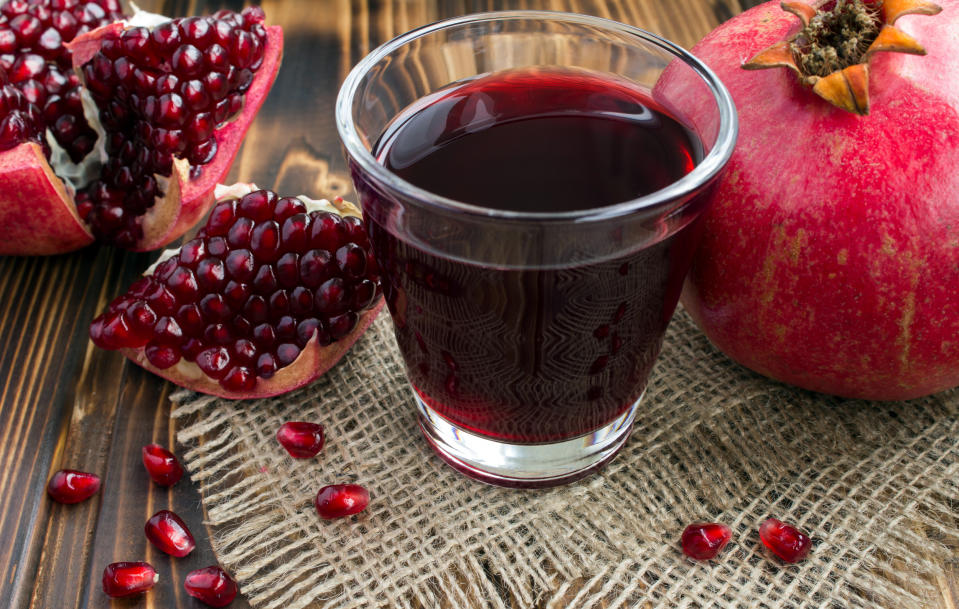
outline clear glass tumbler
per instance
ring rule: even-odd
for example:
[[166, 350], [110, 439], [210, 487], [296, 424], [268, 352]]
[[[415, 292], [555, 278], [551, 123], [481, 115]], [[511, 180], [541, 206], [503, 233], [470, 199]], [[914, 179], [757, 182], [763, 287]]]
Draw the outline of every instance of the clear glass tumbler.
[[[643, 30], [600, 18], [566, 13], [511, 11], [470, 15], [429, 25], [397, 37], [373, 51], [354, 68], [342, 86], [336, 105], [336, 119], [360, 202], [424, 435], [443, 460], [469, 476], [494, 484], [518, 487], [552, 486], [580, 478], [604, 465], [626, 442], [699, 237], [705, 196], [731, 154], [737, 135], [736, 111], [729, 93], [705, 65], [676, 45]], [[452, 167], [451, 192], [433, 192], [403, 175], [391, 162], [422, 143], [437, 155], [455, 154], [443, 143], [509, 121], [528, 128], [531, 115], [551, 117], [577, 128], [582, 113], [598, 110], [610, 121], [676, 122], [689, 137], [688, 169], [649, 192], [606, 200], [617, 195], [590, 195], [606, 188], [557, 161], [554, 178], [523, 180], [524, 171], [543, 158], [503, 160], [511, 145], [494, 148], [491, 158], [446, 157], [426, 179], [447, 179]], [[490, 205], [477, 192], [504, 173], [518, 168], [523, 207]], [[623, 164], [627, 181], [657, 162], [659, 154], [627, 148], [598, 152], [589, 162]], [[585, 185], [582, 204], [555, 210], [547, 193], [565, 194]], [[561, 127], [531, 132], [551, 139], [545, 150], [575, 148], [563, 139], [573, 132]]]

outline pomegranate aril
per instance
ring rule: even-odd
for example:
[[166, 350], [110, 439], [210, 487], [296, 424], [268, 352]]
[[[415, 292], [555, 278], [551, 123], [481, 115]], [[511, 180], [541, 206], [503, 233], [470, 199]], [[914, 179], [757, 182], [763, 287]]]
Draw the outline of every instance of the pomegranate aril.
[[174, 512], [166, 510], [160, 510], [147, 521], [144, 528], [147, 539], [158, 549], [167, 554], [177, 557], [186, 557], [195, 547], [195, 540], [186, 523]]
[[160, 578], [158, 574], [152, 565], [146, 562], [116, 562], [108, 565], [104, 570], [102, 578], [102, 587], [105, 594], [112, 598], [119, 598], [131, 596], [142, 593], [152, 588]]
[[272, 267], [267, 264], [263, 264], [259, 268], [252, 282], [252, 286], [255, 291], [260, 294], [268, 294], [277, 289], [278, 283]]
[[155, 483], [161, 486], [171, 486], [182, 478], [184, 470], [174, 454], [162, 446], [155, 444], [150, 444], [142, 447], [142, 460], [149, 476]]
[[809, 537], [791, 525], [782, 522], [774, 518], [769, 518], [760, 525], [759, 534], [762, 543], [777, 556], [785, 562], [794, 563], [801, 561], [807, 556], [811, 549], [812, 543]]
[[229, 605], [234, 599], [238, 592], [237, 584], [220, 566], [210, 566], [190, 572], [185, 578], [184, 586], [188, 594], [210, 606], [219, 608]]
[[252, 295], [247, 301], [243, 308], [243, 313], [246, 318], [257, 324], [267, 320], [269, 313], [269, 306], [263, 296], [259, 295]]
[[262, 349], [269, 349], [276, 343], [276, 337], [274, 329], [271, 325], [264, 323], [254, 327], [252, 337], [255, 344]]
[[181, 42], [181, 38], [176, 20], [171, 20], [155, 27], [150, 33], [150, 37], [156, 47], [158, 53], [168, 56], [174, 52]]
[[205, 349], [197, 354], [195, 362], [205, 374], [210, 377], [217, 380], [221, 379], [229, 372], [230, 366], [230, 356], [228, 350], [222, 346], [218, 346]]
[[232, 343], [234, 336], [230, 328], [221, 323], [209, 324], [204, 330], [203, 335], [204, 342], [208, 344], [225, 345]]
[[154, 88], [155, 95], [159, 96], [168, 93], [177, 93], [180, 89], [180, 78], [175, 74], [163, 74], [156, 78]]
[[241, 310], [248, 300], [252, 292], [250, 285], [245, 283], [241, 283], [234, 280], [229, 280], [226, 284], [222, 291], [226, 304], [233, 310]]
[[315, 296], [315, 306], [317, 311], [329, 315], [334, 315], [343, 311], [346, 303], [346, 287], [344, 281], [338, 277], [334, 277], [324, 282], [316, 289]]
[[235, 249], [228, 254], [225, 261], [226, 268], [229, 276], [239, 282], [248, 282], [254, 278], [256, 263], [253, 253], [246, 249]]
[[177, 364], [181, 358], [180, 353], [169, 346], [160, 345], [151, 343], [145, 347], [144, 353], [147, 359], [152, 365], [159, 369], [167, 369]]
[[325, 250], [329, 252], [334, 252], [344, 243], [344, 239], [346, 235], [346, 228], [341, 217], [335, 214], [328, 212], [311, 212], [310, 243], [313, 248]]
[[315, 457], [322, 449], [324, 442], [324, 429], [322, 425], [310, 422], [295, 421], [283, 423], [276, 433], [276, 439], [287, 451], [292, 458], [303, 459]]
[[204, 320], [201, 312], [199, 308], [196, 304], [183, 305], [178, 311], [176, 318], [186, 335], [195, 335], [202, 331], [204, 324]]
[[222, 261], [218, 258], [207, 258], [200, 261], [197, 266], [196, 275], [200, 288], [205, 291], [216, 291], [222, 288], [226, 282], [226, 268]]
[[277, 222], [283, 223], [289, 218], [297, 214], [306, 214], [306, 207], [302, 200], [295, 197], [280, 197], [275, 206], [274, 215]]
[[329, 318], [329, 330], [330, 334], [334, 340], [339, 340], [351, 332], [356, 326], [358, 319], [356, 314], [352, 312], [348, 312]]
[[276, 350], [276, 358], [280, 366], [287, 366], [297, 359], [300, 353], [300, 349], [297, 345], [289, 343], [283, 343], [278, 346]]
[[199, 165], [203, 165], [212, 161], [217, 151], [217, 144], [215, 138], [211, 137], [201, 142], [195, 144], [190, 149], [188, 155], [188, 159], [192, 165], [194, 165], [193, 169], [199, 170]]
[[198, 262], [203, 259], [206, 252], [204, 241], [201, 239], [194, 239], [181, 246], [179, 253], [179, 263], [195, 269]]
[[355, 310], [365, 310], [373, 303], [377, 295], [376, 284], [368, 279], [363, 279], [353, 287], [353, 298], [352, 305]]
[[309, 289], [303, 286], [297, 286], [290, 294], [290, 308], [293, 315], [300, 319], [307, 318], [300, 324], [307, 322], [314, 322], [318, 323], [317, 319], [308, 317], [312, 314], [313, 308], [313, 294]]
[[281, 318], [291, 312], [289, 296], [285, 290], [278, 290], [269, 297], [269, 309], [272, 318]]
[[280, 286], [286, 288], [291, 288], [296, 287], [300, 279], [299, 269], [299, 256], [291, 251], [282, 255], [275, 265], [275, 274]]
[[257, 360], [256, 371], [260, 378], [268, 379], [274, 376], [277, 369], [277, 365], [273, 356], [268, 353], [261, 354]]
[[262, 25], [265, 20], [265, 14], [262, 8], [256, 5], [247, 7], [242, 10], [241, 15], [244, 24], [248, 26], [253, 26], [258, 24]]
[[319, 249], [312, 249], [303, 254], [299, 260], [299, 275], [304, 285], [310, 288], [316, 288], [332, 276], [334, 271], [331, 254], [327, 250]]
[[81, 502], [93, 496], [100, 489], [101, 481], [97, 475], [80, 471], [67, 469], [58, 471], [50, 478], [47, 487], [47, 491], [51, 498], [60, 503], [67, 504], [73, 504]]
[[326, 519], [340, 518], [356, 514], [366, 509], [370, 498], [368, 491], [362, 486], [354, 484], [337, 484], [323, 487], [318, 492], [314, 501], [315, 508], [320, 517]]
[[681, 536], [681, 548], [685, 555], [698, 560], [708, 560], [713, 558], [731, 541], [732, 531], [728, 526], [720, 523], [693, 523], [686, 527]]
[[291, 316], [282, 316], [275, 324], [277, 338], [283, 340], [290, 340], [295, 338], [297, 323], [295, 319]]
[[203, 53], [195, 46], [191, 44], [183, 44], [174, 51], [171, 61], [172, 68], [182, 76], [192, 77], [198, 75], [203, 68]]
[[191, 43], [200, 48], [206, 48], [213, 39], [213, 31], [209, 19], [202, 17], [189, 17], [182, 20], [179, 24], [180, 31], [182, 39]]
[[361, 277], [365, 274], [366, 266], [366, 253], [364, 249], [355, 243], [349, 243], [336, 250], [335, 257], [338, 267], [346, 274], [350, 277], [355, 278]]
[[237, 392], [247, 392], [252, 390], [255, 386], [256, 382], [256, 378], [253, 370], [244, 366], [233, 366], [222, 379], [221, 384], [227, 389]]
[[225, 321], [230, 318], [232, 311], [223, 296], [217, 293], [212, 293], [203, 297], [200, 302], [200, 309], [205, 319], [209, 321], [218, 322]]
[[239, 339], [234, 343], [232, 351], [233, 351], [234, 359], [240, 363], [247, 364], [254, 362], [258, 353], [254, 343], [248, 339]]

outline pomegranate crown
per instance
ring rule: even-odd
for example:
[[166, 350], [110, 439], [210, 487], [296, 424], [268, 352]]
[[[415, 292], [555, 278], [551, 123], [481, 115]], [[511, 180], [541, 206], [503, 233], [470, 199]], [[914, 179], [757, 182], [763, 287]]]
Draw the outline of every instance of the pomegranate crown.
[[824, 9], [833, 2], [821, 2], [815, 7], [800, 1], [782, 1], [781, 9], [795, 15], [803, 25], [796, 34], [761, 51], [741, 67], [748, 69], [786, 68], [793, 70], [804, 85], [810, 86], [817, 95], [839, 108], [861, 115], [869, 113], [868, 81], [869, 77], [869, 61], [874, 53], [883, 51], [925, 55], [925, 49], [913, 38], [893, 25], [899, 17], [909, 14], [935, 15], [941, 11], [941, 7], [925, 0], [836, 0], [830, 11]]

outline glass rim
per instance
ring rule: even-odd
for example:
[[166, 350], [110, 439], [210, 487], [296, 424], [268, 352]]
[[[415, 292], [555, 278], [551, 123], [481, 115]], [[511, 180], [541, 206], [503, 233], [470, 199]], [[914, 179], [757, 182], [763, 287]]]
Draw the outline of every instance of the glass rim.
[[[378, 46], [355, 65], [341, 85], [335, 104], [335, 120], [340, 137], [347, 152], [371, 177], [413, 200], [434, 208], [493, 219], [540, 221], [549, 220], [584, 222], [615, 218], [652, 208], [658, 205], [687, 198], [718, 175], [732, 154], [738, 136], [738, 117], [732, 96], [714, 72], [699, 59], [681, 47], [662, 37], [637, 27], [600, 17], [557, 11], [510, 10], [475, 13], [434, 22], [406, 32]], [[364, 76], [383, 59], [401, 47], [435, 32], [466, 24], [509, 20], [544, 20], [588, 25], [637, 37], [662, 49], [689, 66], [704, 82], [712, 94], [719, 111], [719, 127], [715, 143], [710, 151], [692, 171], [665, 187], [643, 196], [600, 207], [560, 212], [540, 212], [505, 210], [468, 203], [436, 194], [404, 180], [378, 162], [364, 144], [352, 116], [352, 105]]]

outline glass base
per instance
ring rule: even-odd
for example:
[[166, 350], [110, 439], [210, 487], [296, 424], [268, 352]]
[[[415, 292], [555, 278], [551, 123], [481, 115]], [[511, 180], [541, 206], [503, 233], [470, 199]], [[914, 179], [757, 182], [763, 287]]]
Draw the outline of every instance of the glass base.
[[580, 479], [602, 468], [622, 448], [629, 436], [641, 397], [619, 417], [609, 424], [585, 435], [559, 442], [535, 444], [514, 444], [491, 439], [457, 426], [430, 408], [414, 390], [418, 411], [418, 421], [423, 434], [442, 459], [455, 469], [476, 480], [499, 486], [518, 488], [538, 488], [562, 485]]

